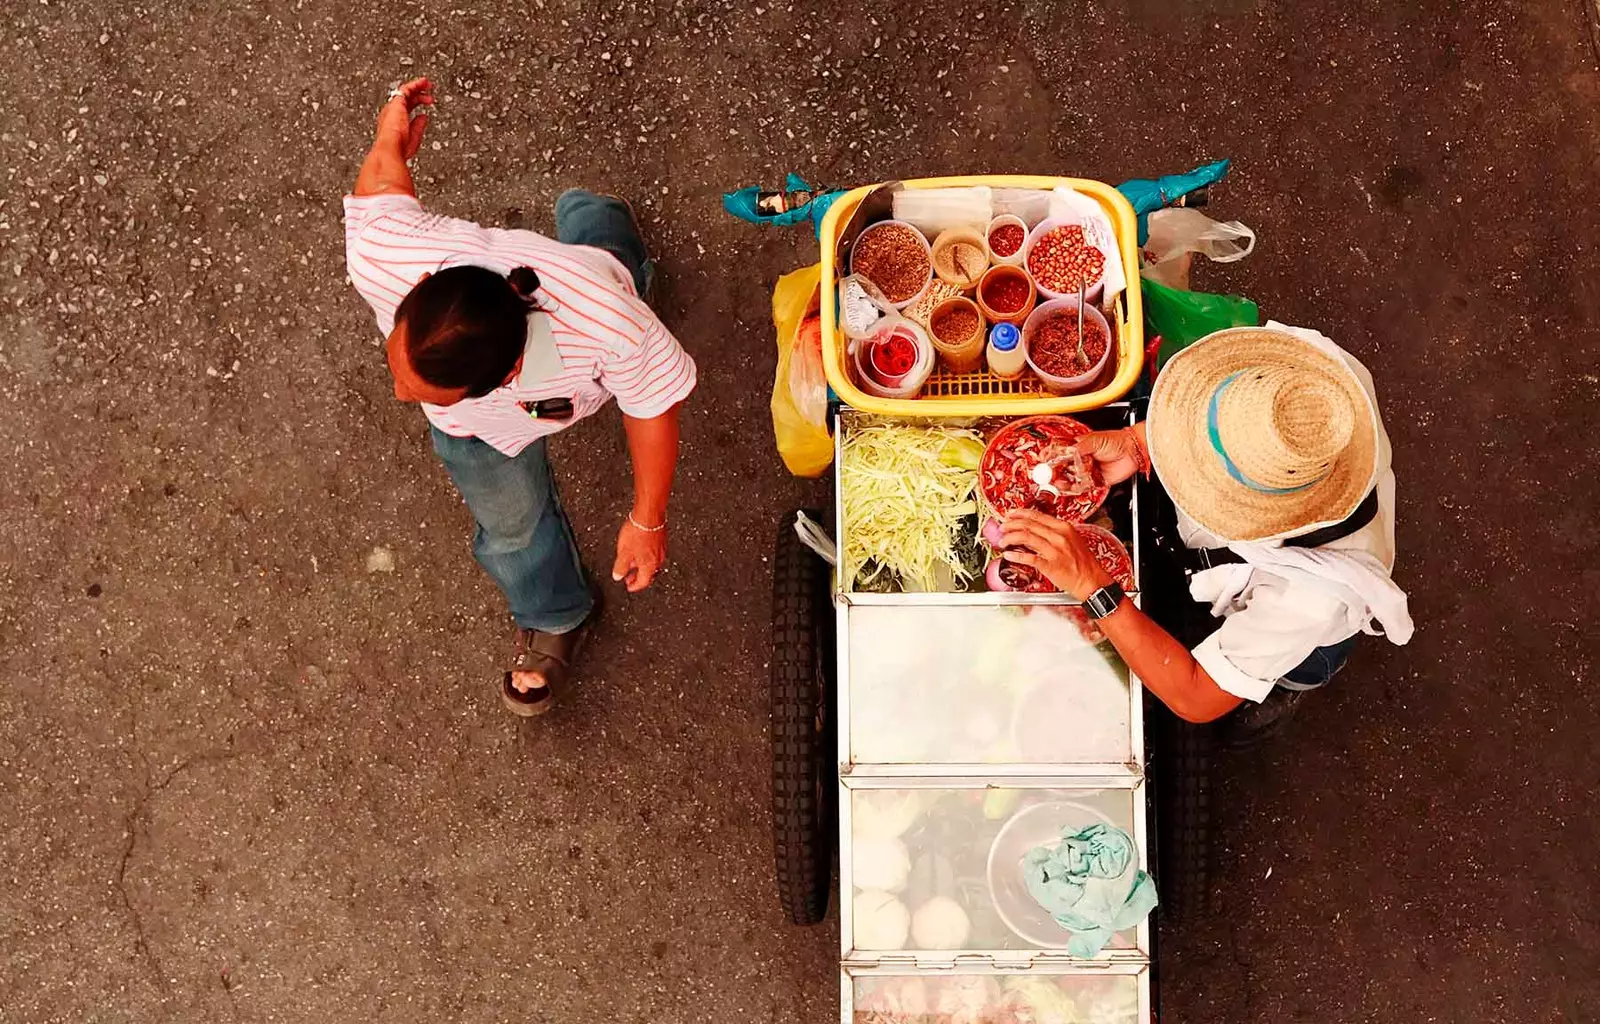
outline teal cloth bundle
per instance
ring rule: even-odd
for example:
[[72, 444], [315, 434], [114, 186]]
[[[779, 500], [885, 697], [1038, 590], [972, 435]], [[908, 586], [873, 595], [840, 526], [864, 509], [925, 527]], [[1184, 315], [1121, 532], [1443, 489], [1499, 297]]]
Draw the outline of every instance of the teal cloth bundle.
[[1030, 896], [1064, 928], [1073, 933], [1067, 947], [1072, 956], [1090, 958], [1099, 953], [1116, 932], [1139, 924], [1158, 903], [1153, 880], [1142, 869], [1127, 873], [1135, 854], [1135, 843], [1126, 831], [1101, 822], [1070, 832], [1063, 830], [1060, 844], [1038, 846], [1023, 856], [1025, 880]]

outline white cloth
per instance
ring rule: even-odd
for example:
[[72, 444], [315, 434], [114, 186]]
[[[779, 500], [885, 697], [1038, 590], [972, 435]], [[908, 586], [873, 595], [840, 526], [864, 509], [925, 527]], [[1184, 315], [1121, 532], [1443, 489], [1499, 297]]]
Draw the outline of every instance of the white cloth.
[[[1381, 634], [1397, 645], [1408, 642], [1414, 630], [1405, 595], [1393, 582], [1395, 484], [1390, 443], [1380, 419], [1378, 426], [1377, 514], [1372, 522], [1353, 534], [1317, 548], [1285, 547], [1280, 541], [1226, 543], [1179, 512], [1179, 536], [1189, 548], [1228, 547], [1247, 563], [1220, 566], [1194, 574], [1189, 584], [1192, 598], [1210, 605], [1213, 614], [1223, 619], [1221, 626], [1194, 649], [1193, 656], [1221, 688], [1244, 699], [1262, 701], [1281, 678], [1319, 647], [1337, 643], [1358, 633]], [[1348, 364], [1377, 404], [1372, 377], [1362, 364], [1320, 333], [1269, 322], [1268, 327], [1294, 334]]]

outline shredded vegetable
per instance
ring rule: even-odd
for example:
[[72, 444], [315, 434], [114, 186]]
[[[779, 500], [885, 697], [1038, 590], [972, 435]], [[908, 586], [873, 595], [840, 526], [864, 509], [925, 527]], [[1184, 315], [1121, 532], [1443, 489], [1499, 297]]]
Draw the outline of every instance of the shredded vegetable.
[[903, 590], [925, 592], [940, 589], [940, 573], [948, 573], [959, 583], [972, 578], [974, 572], [961, 555], [957, 541], [963, 518], [976, 513], [974, 493], [984, 442], [975, 431], [951, 427], [919, 426], [866, 420], [847, 427], [839, 469], [844, 522], [843, 578], [861, 589], [884, 583], [883, 576], [897, 577]]

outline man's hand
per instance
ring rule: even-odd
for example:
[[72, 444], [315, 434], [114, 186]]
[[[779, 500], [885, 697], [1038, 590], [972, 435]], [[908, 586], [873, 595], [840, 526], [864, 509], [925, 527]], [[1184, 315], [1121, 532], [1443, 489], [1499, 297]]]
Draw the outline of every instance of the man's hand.
[[1142, 441], [1133, 427], [1115, 430], [1091, 432], [1079, 438], [1076, 443], [1079, 451], [1095, 460], [1100, 470], [1103, 481], [1108, 485], [1114, 485], [1130, 478], [1147, 464]]
[[1098, 589], [1113, 582], [1111, 575], [1098, 562], [1074, 525], [1033, 510], [1019, 510], [1008, 515], [1002, 525], [1001, 539], [1004, 559], [1038, 569], [1058, 590], [1071, 594], [1082, 602]]
[[409, 160], [418, 152], [428, 120], [427, 108], [435, 103], [430, 81], [425, 77], [412, 80], [397, 87], [389, 101], [381, 109], [377, 126], [377, 145], [397, 144], [403, 160]]
[[613, 569], [613, 580], [625, 582], [628, 592], [638, 592], [647, 587], [666, 562], [666, 530], [648, 531], [635, 526], [631, 520], [625, 520], [618, 534], [616, 559]]

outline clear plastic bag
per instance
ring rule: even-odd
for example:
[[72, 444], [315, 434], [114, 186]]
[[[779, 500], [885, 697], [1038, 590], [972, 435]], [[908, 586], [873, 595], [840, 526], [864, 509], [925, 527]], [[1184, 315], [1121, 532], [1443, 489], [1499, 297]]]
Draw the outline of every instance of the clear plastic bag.
[[1177, 207], [1153, 211], [1148, 218], [1149, 236], [1144, 248], [1144, 263], [1141, 276], [1172, 288], [1188, 289], [1189, 253], [1199, 253], [1214, 262], [1233, 262], [1245, 258], [1254, 248], [1256, 236], [1252, 229], [1237, 221], [1217, 222], [1196, 209]]
[[923, 189], [905, 189], [893, 194], [893, 218], [911, 224], [930, 239], [951, 227], [974, 227], [981, 231], [993, 217], [992, 190], [987, 186]]

